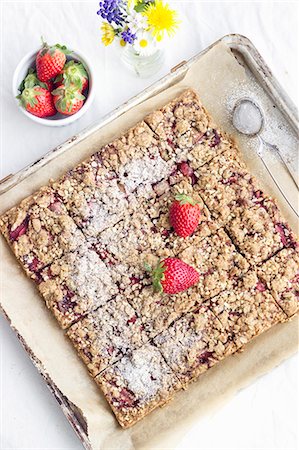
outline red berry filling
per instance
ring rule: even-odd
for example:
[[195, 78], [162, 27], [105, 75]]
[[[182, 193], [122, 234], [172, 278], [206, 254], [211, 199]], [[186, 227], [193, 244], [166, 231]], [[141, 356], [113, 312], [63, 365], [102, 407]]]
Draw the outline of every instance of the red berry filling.
[[208, 364], [209, 366], [211, 357], [213, 354], [213, 353], [208, 351], [203, 352], [198, 358], [199, 364]]
[[286, 247], [294, 247], [294, 249], [297, 245], [297, 243], [293, 240], [292, 235], [292, 234], [289, 229], [285, 224], [281, 223], [276, 223], [275, 228], [275, 230], [279, 233], [282, 244]]
[[128, 326], [131, 322], [133, 324], [136, 322], [137, 318], [135, 315], [131, 317], [127, 322]]
[[264, 292], [266, 290], [266, 286], [260, 281], [259, 281], [256, 286], [256, 290], [258, 290], [260, 292]]
[[66, 293], [63, 298], [59, 303], [58, 301], [58, 308], [60, 312], [65, 313], [72, 309], [76, 306], [76, 302], [72, 301], [72, 297], [73, 298], [75, 294], [67, 288], [66, 289]]
[[37, 259], [39, 258], [34, 257], [32, 261], [28, 266], [29, 270], [33, 272], [37, 272], [40, 268], [41, 266], [41, 262]]
[[28, 228], [29, 222], [29, 216], [26, 216], [26, 217], [22, 223], [13, 230], [10, 230], [9, 235], [9, 237], [11, 241], [15, 241], [21, 236], [25, 234]]
[[209, 145], [212, 149], [213, 148], [220, 144], [221, 140], [220, 136], [216, 130], [214, 129], [213, 128], [213, 133], [214, 135]]
[[120, 394], [119, 398], [114, 398], [113, 400], [118, 403], [120, 407], [128, 407], [128, 408], [132, 407], [137, 406], [138, 402], [138, 399], [135, 399], [133, 392], [126, 388], [122, 388], [120, 392]]

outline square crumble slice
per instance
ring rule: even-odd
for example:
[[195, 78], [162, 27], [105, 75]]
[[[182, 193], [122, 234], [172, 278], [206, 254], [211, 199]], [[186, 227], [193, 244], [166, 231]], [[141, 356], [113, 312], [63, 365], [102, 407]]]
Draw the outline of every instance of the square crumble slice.
[[34, 277], [37, 272], [60, 257], [67, 252], [72, 251], [85, 242], [85, 238], [74, 222], [68, 214], [64, 205], [57, 197], [54, 191], [49, 187], [44, 187], [31, 196], [25, 199], [17, 206], [6, 212], [0, 219], [0, 229], [13, 251], [15, 255], [29, 276]]
[[299, 251], [298, 246], [293, 249], [290, 248], [281, 250], [281, 251], [257, 268], [257, 272], [259, 277], [267, 286], [278, 304], [287, 315], [289, 317], [291, 317], [298, 312], [299, 308]]
[[153, 112], [146, 117], [145, 121], [160, 139], [163, 142], [167, 143], [161, 154], [167, 160], [173, 160], [177, 162], [181, 162], [185, 159], [192, 159], [194, 167], [198, 167], [226, 149], [229, 142], [220, 132], [216, 130], [209, 115], [202, 105], [197, 93], [188, 88], [182, 95], [170, 102], [159, 110]]
[[187, 291], [172, 295], [154, 292], [153, 287], [152, 286], [148, 286], [139, 291], [132, 292], [132, 295], [128, 295], [128, 300], [137, 313], [138, 317], [140, 317], [144, 328], [151, 338], [153, 338], [168, 328], [171, 324], [185, 313], [195, 308], [196, 304], [201, 301], [195, 287], [188, 289]]
[[161, 156], [162, 149], [168, 144], [159, 140], [145, 122], [141, 122], [129, 130], [119, 138], [102, 148], [98, 154], [105, 162], [110, 169], [116, 173], [119, 181], [127, 194], [134, 192], [136, 197], [140, 199], [149, 197], [152, 193], [152, 188], [155, 184], [163, 179], [168, 178], [174, 169], [174, 163], [169, 161], [165, 161]]
[[181, 385], [179, 381], [165, 361], [158, 349], [148, 343], [120, 360], [100, 374], [95, 380], [101, 388], [117, 419], [121, 426], [125, 428], [130, 427], [157, 407], [161, 406], [170, 400], [176, 391], [180, 389]]
[[78, 353], [87, 366], [90, 373], [94, 377], [117, 360], [140, 347], [149, 340], [140, 320], [136, 315], [133, 309], [123, 296], [119, 295], [103, 306], [89, 314], [84, 318], [70, 327], [67, 333]]
[[162, 353], [167, 363], [172, 369], [184, 386], [195, 380], [201, 374], [218, 362], [233, 352], [233, 348], [231, 340], [218, 319], [209, 309], [206, 305], [201, 305], [198, 309], [185, 315], [177, 321], [165, 331], [154, 339], [154, 343]]
[[245, 209], [241, 212], [226, 225], [226, 229], [232, 240], [239, 250], [251, 264], [257, 264], [264, 261], [273, 255], [282, 248], [287, 247], [293, 248], [296, 244], [294, 235], [289, 226], [281, 215], [275, 202], [270, 198], [266, 198], [260, 204], [249, 209]]
[[286, 321], [286, 316], [277, 305], [269, 291], [266, 288], [259, 280], [255, 271], [250, 271], [244, 277], [234, 288], [233, 290], [225, 291], [214, 297], [207, 303], [213, 312], [224, 326], [226, 332], [230, 335], [236, 350], [240, 349], [252, 339], [264, 332], [279, 322]]
[[195, 187], [207, 205], [212, 215], [223, 224], [229, 222], [236, 214], [237, 210], [243, 210], [262, 202], [264, 195], [261, 189], [259, 188], [255, 179], [248, 171], [245, 164], [241, 158], [239, 152], [236, 148], [232, 148], [215, 157], [212, 161], [198, 169], [195, 173], [198, 181]]
[[198, 294], [202, 299], [208, 299], [216, 295], [223, 290], [228, 289], [233, 285], [234, 281], [242, 276], [248, 270], [249, 265], [245, 258], [237, 251], [232, 241], [223, 229], [219, 229], [216, 233], [204, 239], [198, 238], [196, 232], [187, 240], [182, 244], [182, 249], [178, 256], [182, 260], [196, 269], [200, 275], [199, 281], [196, 286]]
[[106, 168], [104, 159], [98, 154], [95, 154], [90, 158], [69, 171], [59, 179], [53, 182], [53, 188], [64, 202], [69, 213], [76, 223], [87, 237], [95, 237], [102, 231], [110, 227], [121, 220], [126, 214], [132, 199], [129, 199], [115, 172]]
[[100, 259], [96, 252], [90, 249], [85, 245], [59, 259], [39, 273], [38, 286], [40, 292], [44, 298], [49, 309], [52, 311], [62, 328], [66, 328], [89, 312], [103, 305], [114, 296], [119, 293], [119, 286], [123, 281], [127, 284], [130, 271], [125, 265], [118, 264], [114, 266], [106, 264]]

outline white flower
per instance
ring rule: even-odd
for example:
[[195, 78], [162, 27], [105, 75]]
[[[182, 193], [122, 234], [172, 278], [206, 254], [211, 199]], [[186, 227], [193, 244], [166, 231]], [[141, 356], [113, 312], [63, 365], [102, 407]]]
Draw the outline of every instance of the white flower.
[[148, 26], [146, 17], [143, 14], [139, 13], [132, 9], [130, 11], [126, 21], [129, 28], [131, 29], [133, 33], [135, 33], [141, 30], [145, 30]]
[[154, 39], [151, 34], [152, 33], [141, 31], [140, 31], [136, 33], [136, 39], [134, 42], [133, 46], [135, 51], [142, 56], [148, 56], [152, 54], [156, 51], [156, 43]]

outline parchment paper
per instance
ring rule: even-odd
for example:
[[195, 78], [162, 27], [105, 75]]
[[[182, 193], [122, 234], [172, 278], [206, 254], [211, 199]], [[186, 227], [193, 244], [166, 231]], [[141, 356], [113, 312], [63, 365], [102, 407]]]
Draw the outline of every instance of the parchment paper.
[[[87, 424], [88, 435], [92, 449], [159, 449], [163, 447], [172, 448], [189, 427], [204, 414], [219, 406], [241, 388], [245, 386], [257, 377], [273, 368], [296, 351], [298, 343], [298, 317], [284, 324], [278, 325], [249, 344], [243, 352], [232, 356], [211, 369], [186, 391], [178, 393], [172, 402], [154, 412], [131, 429], [123, 431], [117, 423], [100, 390], [89, 376], [83, 364], [41, 299], [32, 282], [25, 276], [2, 238], [1, 243], [1, 303], [13, 326], [23, 338], [36, 356], [42, 363], [45, 370], [64, 396], [80, 410]], [[63, 172], [88, 156], [142, 118], [149, 112], [165, 103], [188, 87], [192, 87], [198, 90], [204, 104], [215, 119], [227, 132], [234, 134], [229, 121], [232, 100], [236, 98], [239, 88], [240, 96], [249, 91], [256, 95], [267, 111], [272, 105], [264, 92], [260, 92], [254, 80], [250, 79], [244, 68], [239, 64], [224, 44], [218, 44], [196, 62], [181, 82], [134, 108], [87, 139], [77, 144], [64, 154], [57, 157], [35, 173], [1, 196], [0, 213], [13, 206], [25, 197], [53, 178], [60, 176]], [[293, 227], [297, 227], [296, 218], [283, 200], [255, 153], [255, 142], [235, 136], [251, 169], [263, 182], [265, 189], [277, 197], [284, 213]], [[279, 170], [281, 178], [286, 186], [290, 180], [282, 167], [273, 160]], [[283, 121], [278, 115], [274, 120]]]

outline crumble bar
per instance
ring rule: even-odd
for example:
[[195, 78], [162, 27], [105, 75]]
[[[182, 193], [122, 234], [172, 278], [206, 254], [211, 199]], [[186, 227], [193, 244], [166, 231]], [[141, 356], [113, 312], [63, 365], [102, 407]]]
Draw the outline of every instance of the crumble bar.
[[200, 276], [199, 281], [196, 286], [198, 294], [204, 299], [208, 299], [216, 295], [221, 291], [230, 288], [236, 279], [240, 278], [248, 269], [249, 265], [245, 258], [237, 251], [232, 241], [223, 229], [219, 229], [217, 233], [210, 236], [204, 239], [198, 238], [197, 231], [182, 243], [182, 250], [178, 253], [178, 257], [188, 264], [192, 266], [199, 272]]
[[224, 329], [217, 317], [212, 313], [206, 305], [201, 305], [198, 309], [185, 315], [177, 321], [165, 331], [154, 339], [154, 342], [163, 355], [167, 363], [171, 368], [184, 386], [197, 379], [199, 375], [233, 352], [233, 346], [229, 335]]
[[198, 183], [195, 187], [207, 205], [213, 217], [225, 225], [229, 221], [234, 218], [238, 210], [242, 211], [251, 207], [257, 204], [263, 200], [264, 196], [255, 179], [248, 171], [244, 162], [241, 160], [239, 151], [235, 148], [232, 148], [215, 157], [212, 161], [198, 169], [195, 173], [198, 179]]
[[114, 266], [104, 263], [94, 251], [86, 246], [79, 247], [76, 251], [67, 254], [44, 269], [38, 275], [38, 287], [40, 292], [62, 328], [66, 328], [90, 311], [98, 307], [103, 305], [114, 296], [119, 293], [119, 286], [122, 282], [122, 278], [125, 278], [125, 283], [127, 283], [130, 272], [129, 267], [119, 264]]
[[216, 128], [213, 124], [209, 115], [202, 105], [198, 96], [194, 91], [189, 89], [179, 97], [170, 102], [162, 108], [148, 115], [145, 119], [145, 121], [160, 139], [162, 142], [167, 143], [161, 154], [167, 160], [180, 162], [186, 159], [192, 159], [195, 168], [203, 164], [211, 159], [218, 154], [225, 150], [229, 142]]
[[31, 277], [35, 277], [37, 272], [60, 257], [67, 252], [72, 251], [85, 242], [85, 238], [67, 212], [65, 207], [61, 201], [50, 187], [44, 187], [31, 196], [25, 199], [17, 206], [11, 209], [2, 216], [0, 220], [0, 229], [27, 274]]
[[99, 375], [95, 379], [98, 384], [101, 388], [117, 419], [121, 426], [125, 428], [131, 426], [141, 419], [155, 408], [168, 402], [173, 396], [175, 392], [181, 388], [181, 384], [173, 372], [164, 360], [158, 349], [149, 343], [131, 353], [133, 354], [124, 357]]
[[285, 247], [292, 247], [296, 246], [295, 237], [289, 226], [282, 217], [274, 200], [265, 198], [260, 204], [249, 209], [245, 209], [229, 222], [226, 225], [226, 229], [232, 240], [239, 250], [251, 264], [257, 264], [264, 261], [273, 255], [279, 250]]
[[153, 185], [161, 180], [169, 177], [174, 167], [174, 163], [165, 161], [161, 156], [161, 152], [167, 144], [162, 142], [154, 134], [145, 122], [141, 122], [129, 130], [118, 139], [107, 145], [99, 152], [99, 156], [110, 166], [108, 167], [117, 174], [118, 178], [126, 193], [130, 193], [134, 192], [137, 198], [147, 197], [151, 194]]
[[114, 363], [118, 359], [129, 354], [135, 349], [142, 346], [148, 339], [147, 335], [143, 328], [141, 321], [136, 315], [134, 310], [122, 295], [118, 295], [104, 306], [89, 314], [84, 318], [70, 327], [67, 333], [78, 353], [85, 363], [91, 375], [95, 377], [103, 370]]
[[266, 288], [259, 280], [255, 271], [250, 271], [244, 277], [232, 290], [223, 292], [209, 301], [208, 304], [213, 312], [224, 326], [226, 332], [230, 335], [236, 350], [241, 348], [252, 339], [270, 328], [278, 322], [282, 322], [286, 320], [286, 316], [277, 305], [269, 291]]
[[289, 317], [291, 317], [298, 312], [299, 308], [299, 252], [298, 246], [293, 249], [291, 248], [284, 249], [271, 258], [266, 262], [259, 266], [257, 272], [259, 276], [267, 286], [278, 304], [287, 315]]
[[86, 236], [93, 237], [102, 231], [118, 222], [125, 214], [132, 199], [129, 200], [114, 171], [109, 171], [105, 166], [103, 160], [97, 153], [90, 158], [69, 171], [58, 180], [53, 182], [53, 188], [64, 203], [69, 213], [76, 223], [83, 231]]

